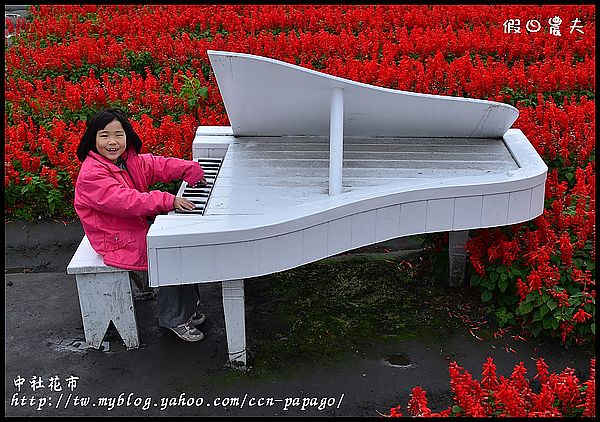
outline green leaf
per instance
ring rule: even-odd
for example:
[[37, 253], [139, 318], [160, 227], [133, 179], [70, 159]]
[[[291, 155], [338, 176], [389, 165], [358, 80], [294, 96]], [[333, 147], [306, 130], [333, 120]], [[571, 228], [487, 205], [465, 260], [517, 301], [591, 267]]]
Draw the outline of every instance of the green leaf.
[[538, 336], [540, 331], [541, 331], [541, 327], [538, 325], [531, 325], [529, 329], [533, 336], [536, 337]]
[[542, 306], [541, 308], [540, 306], [540, 315], [543, 317], [548, 313], [550, 309], [546, 306]]
[[492, 296], [492, 292], [490, 290], [486, 290], [481, 293], [481, 298], [483, 302], [487, 302], [491, 300]]
[[489, 279], [484, 279], [481, 284], [481, 285], [491, 291], [493, 291], [496, 287], [496, 283], [490, 279], [488, 278]]
[[538, 309], [534, 312], [532, 321], [537, 322], [535, 321], [540, 321], [542, 319], [542, 315], [541, 314], [540, 309]]
[[518, 308], [517, 307], [517, 311], [519, 311], [520, 315], [524, 315], [530, 313], [533, 308], [533, 304], [530, 302], [522, 302]]
[[549, 315], [549, 316], [543, 319], [543, 328], [546, 329], [550, 329], [553, 325], [553, 323], [555, 320], [552, 315]]
[[539, 298], [539, 295], [535, 292], [529, 292], [526, 297], [524, 302], [527, 303], [535, 301], [538, 296]]
[[481, 278], [477, 275], [472, 275], [470, 279], [470, 285], [471, 287], [475, 287], [479, 285], [481, 281]]
[[[505, 292], [508, 287], [509, 283], [506, 277], [502, 277], [499, 282], [498, 285], [501, 292]], [[503, 276], [506, 274], [502, 274]]]
[[453, 405], [452, 408], [452, 412], [455, 414], [462, 413], [463, 409], [459, 406], [457, 405]]
[[490, 279], [494, 282], [496, 282], [498, 280], [499, 276], [497, 272], [491, 272], [490, 275]]
[[551, 310], [554, 310], [556, 308], [557, 304], [554, 300], [551, 299], [546, 302], [547, 307]]

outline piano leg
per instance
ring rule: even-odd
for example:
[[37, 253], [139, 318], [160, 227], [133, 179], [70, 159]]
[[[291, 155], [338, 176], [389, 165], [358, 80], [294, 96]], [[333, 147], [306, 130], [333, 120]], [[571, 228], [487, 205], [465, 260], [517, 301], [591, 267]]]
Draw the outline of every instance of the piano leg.
[[450, 286], [457, 286], [461, 285], [464, 279], [466, 264], [466, 253], [464, 247], [465, 243], [468, 239], [468, 230], [463, 231], [449, 231], [449, 282]]
[[233, 367], [246, 365], [246, 343], [245, 320], [244, 280], [222, 281], [222, 295], [224, 314], [229, 356], [229, 360]]

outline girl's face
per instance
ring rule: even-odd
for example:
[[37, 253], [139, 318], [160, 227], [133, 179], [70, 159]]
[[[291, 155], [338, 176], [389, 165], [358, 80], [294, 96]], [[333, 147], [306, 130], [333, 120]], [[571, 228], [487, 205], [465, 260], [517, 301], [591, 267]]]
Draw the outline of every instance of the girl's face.
[[126, 134], [120, 122], [116, 119], [107, 124], [105, 128], [98, 131], [96, 135], [96, 146], [98, 153], [108, 159], [116, 165], [117, 160], [125, 151], [127, 145], [126, 142]]

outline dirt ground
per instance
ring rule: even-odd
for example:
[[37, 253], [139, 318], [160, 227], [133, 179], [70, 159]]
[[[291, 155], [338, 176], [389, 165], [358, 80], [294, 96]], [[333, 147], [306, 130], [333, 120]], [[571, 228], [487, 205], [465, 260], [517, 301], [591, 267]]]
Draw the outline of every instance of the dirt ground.
[[[543, 357], [553, 372], [561, 372], [566, 366], [574, 368], [582, 381], [588, 380], [590, 358], [596, 354], [593, 348], [564, 348], [555, 342], [533, 339], [524, 343], [508, 336], [479, 341], [465, 329], [449, 329], [443, 326], [417, 338], [391, 342], [373, 342], [372, 346], [349, 352], [333, 363], [290, 360], [289, 365], [259, 377], [234, 371], [226, 366], [227, 351], [220, 286], [216, 283], [201, 285], [207, 319], [203, 327], [206, 338], [199, 343], [186, 343], [158, 326], [155, 301], [137, 301], [135, 305], [142, 348], [127, 351], [118, 337], [107, 336], [104, 351], [86, 349], [74, 275], [67, 275], [65, 269], [83, 234], [78, 223], [64, 225], [60, 223], [32, 224], [15, 222], [5, 224], [5, 416], [371, 416], [376, 417], [400, 403], [405, 410], [411, 388], [419, 385], [427, 391], [430, 407], [438, 412], [451, 404], [448, 365], [453, 359], [479, 380], [482, 366], [488, 356], [493, 357], [499, 375], [509, 376], [517, 362], [524, 361], [531, 379], [535, 373], [535, 357]], [[256, 349], [256, 339], [268, 340], [273, 321], [269, 309], [269, 286], [256, 279], [246, 280], [246, 315], [248, 348], [251, 356]], [[411, 245], [399, 242], [386, 246], [386, 251], [397, 252]], [[58, 377], [61, 390], [52, 387], [52, 377]], [[77, 377], [75, 384], [68, 385], [69, 377]]]

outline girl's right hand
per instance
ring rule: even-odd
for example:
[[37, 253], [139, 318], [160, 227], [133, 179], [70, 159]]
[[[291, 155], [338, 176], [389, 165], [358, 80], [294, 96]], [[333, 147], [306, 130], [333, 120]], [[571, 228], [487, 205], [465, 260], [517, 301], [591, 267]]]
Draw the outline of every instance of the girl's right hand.
[[194, 203], [187, 199], [182, 197], [175, 197], [174, 204], [174, 209], [181, 210], [193, 210], [195, 207]]
[[207, 186], [207, 182], [204, 176], [203, 176], [201, 180], [196, 184], [193, 186], [191, 187], [205, 187]]

